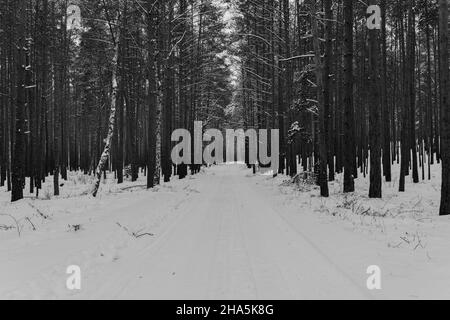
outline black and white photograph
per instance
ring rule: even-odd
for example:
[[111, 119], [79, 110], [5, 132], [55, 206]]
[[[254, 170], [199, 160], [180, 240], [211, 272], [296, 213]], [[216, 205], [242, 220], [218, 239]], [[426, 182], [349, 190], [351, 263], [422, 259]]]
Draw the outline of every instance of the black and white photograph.
[[130, 300], [171, 302], [153, 305], [166, 318], [245, 318], [249, 316], [288, 319], [286, 306], [276, 303], [323, 300], [450, 300], [450, 89], [449, 0], [0, 0], [0, 300]]

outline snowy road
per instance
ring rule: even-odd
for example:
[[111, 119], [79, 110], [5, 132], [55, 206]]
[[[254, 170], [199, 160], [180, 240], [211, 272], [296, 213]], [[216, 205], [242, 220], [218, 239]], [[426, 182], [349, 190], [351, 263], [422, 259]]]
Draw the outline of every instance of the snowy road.
[[[36, 243], [31, 237], [26, 248], [17, 240], [11, 242], [13, 254], [8, 257], [1, 256], [0, 297], [12, 298], [33, 297], [47, 298], [180, 299], [311, 299], [315, 298], [334, 299], [374, 299], [386, 297], [414, 298], [415, 285], [395, 273], [398, 269], [388, 260], [390, 255], [383, 254], [379, 245], [359, 234], [346, 230], [340, 226], [324, 222], [310, 214], [311, 208], [307, 205], [303, 208], [287, 203], [284, 195], [275, 194], [262, 183], [267, 177], [254, 178], [242, 166], [217, 166], [194, 178], [176, 182], [174, 186], [164, 187], [156, 192], [139, 192], [134, 199], [126, 200], [129, 194], [109, 202], [113, 210], [100, 206], [94, 211], [81, 213], [78, 219], [84, 219], [84, 229], [77, 234], [57, 233]], [[379, 265], [388, 277], [381, 291], [369, 291], [366, 286], [366, 269], [372, 265]], [[67, 291], [65, 269], [68, 264], [80, 265], [82, 272], [82, 289], [78, 291]], [[144, 236], [137, 239], [130, 236], [117, 225], [120, 220], [120, 226], [153, 232], [154, 236]], [[65, 225], [68, 221], [61, 221], [60, 226]]]
[[[213, 170], [214, 174], [204, 178], [198, 198], [188, 205], [179, 209], [184, 211], [181, 216], [161, 239], [147, 250], [138, 265], [140, 269], [132, 270], [131, 276], [106, 287], [100, 295], [115, 292], [118, 298], [133, 298], [226, 299], [237, 298], [241, 299], [302, 298], [320, 297], [337, 298], [341, 297], [364, 298], [370, 297], [365, 287], [365, 282], [359, 282], [348, 275], [296, 227], [283, 218], [278, 209], [273, 208], [267, 195], [258, 192], [242, 171], [225, 167], [219, 167]], [[118, 274], [127, 273], [127, 266]], [[137, 271], [141, 278], [135, 277]]]

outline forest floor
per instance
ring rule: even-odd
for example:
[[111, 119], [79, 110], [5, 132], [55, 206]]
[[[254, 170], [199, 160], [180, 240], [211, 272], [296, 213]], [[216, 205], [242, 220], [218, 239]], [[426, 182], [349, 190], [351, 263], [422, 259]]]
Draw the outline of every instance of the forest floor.
[[[330, 185], [331, 195], [329, 199], [320, 198], [316, 187], [306, 184], [293, 185], [286, 176], [254, 175], [241, 165], [222, 165], [206, 169], [198, 175], [164, 184], [150, 191], [145, 190], [144, 178], [133, 184], [129, 182], [119, 186], [110, 178], [103, 183], [97, 200], [89, 196], [90, 180], [80, 174], [72, 174], [62, 188], [62, 195], [55, 198], [51, 196], [52, 181], [48, 181], [39, 200], [30, 197], [13, 204], [9, 203], [9, 194], [0, 188], [0, 299], [91, 299], [309, 299], [313, 298], [364, 299], [396, 298], [415, 299], [450, 298], [450, 217], [438, 218], [440, 191], [439, 167], [434, 168], [432, 180], [414, 185], [408, 181], [406, 193], [398, 194], [398, 179], [384, 185], [384, 200], [368, 200], [368, 178], [357, 179], [357, 193], [347, 196], [341, 195], [342, 181], [340, 176]], [[66, 286], [66, 268], [77, 264], [81, 269], [81, 290], [69, 291]], [[369, 291], [366, 285], [368, 266], [377, 265], [381, 268], [382, 290]]]

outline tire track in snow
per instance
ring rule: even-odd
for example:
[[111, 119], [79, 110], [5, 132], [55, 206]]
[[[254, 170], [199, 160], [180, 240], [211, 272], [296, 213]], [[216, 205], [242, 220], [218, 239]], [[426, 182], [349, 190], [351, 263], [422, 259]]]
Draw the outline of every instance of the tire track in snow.
[[[319, 275], [318, 269], [332, 269], [322, 273], [323, 279], [329, 285], [333, 285], [337, 295], [332, 298], [340, 298], [339, 291], [345, 292], [353, 298], [374, 299], [375, 297], [371, 295], [367, 288], [360, 284], [350, 275], [344, 270], [321, 248], [313, 241], [286, 219], [280, 212], [284, 208], [274, 208], [274, 204], [266, 199], [269, 197], [265, 194], [261, 195], [257, 195], [255, 190], [244, 184], [238, 184], [245, 187], [246, 191], [243, 190], [242, 193], [253, 194], [253, 197], [261, 200], [260, 204], [253, 203], [261, 209], [257, 211], [267, 213], [267, 218], [273, 222], [270, 225], [277, 228], [279, 232], [272, 231], [273, 234], [277, 234], [281, 236], [290, 236], [291, 240], [286, 241], [293, 247], [305, 247], [305, 245], [310, 248], [310, 254], [306, 254], [300, 250], [292, 252], [293, 256], [301, 257], [310, 260], [316, 255], [321, 257], [312, 265], [317, 266], [316, 270], [310, 266], [305, 271], [310, 277], [314, 278]], [[327, 298], [326, 286], [323, 293], [317, 291], [316, 293], [323, 298]], [[314, 281], [319, 287], [325, 283], [319, 278]], [[293, 236], [294, 232], [298, 237]], [[305, 297], [308, 298], [308, 293]]]

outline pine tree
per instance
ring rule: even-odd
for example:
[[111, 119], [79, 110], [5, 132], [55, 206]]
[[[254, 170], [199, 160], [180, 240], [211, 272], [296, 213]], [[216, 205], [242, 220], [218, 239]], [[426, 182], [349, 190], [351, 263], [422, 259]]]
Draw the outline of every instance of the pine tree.
[[[369, 198], [382, 198], [381, 159], [381, 141], [380, 137], [381, 119], [381, 112], [380, 85], [379, 81], [380, 77], [379, 60], [379, 30], [375, 29], [368, 30], [369, 36], [369, 71], [369, 104], [370, 126], [370, 130], [369, 134], [370, 138], [370, 183]], [[377, 4], [377, 0], [373, 0], [368, 3], [372, 5]]]
[[355, 140], [354, 117], [353, 94], [353, 0], [344, 0], [344, 51], [345, 49], [344, 58], [344, 100], [344, 140], [344, 192], [355, 192], [354, 175], [356, 171], [356, 147]]
[[441, 99], [441, 133], [442, 179], [441, 200], [440, 215], [450, 215], [450, 107], [449, 94], [450, 90], [449, 67], [449, 34], [448, 30], [449, 24], [448, 0], [439, 0], [440, 24], [440, 77]]

